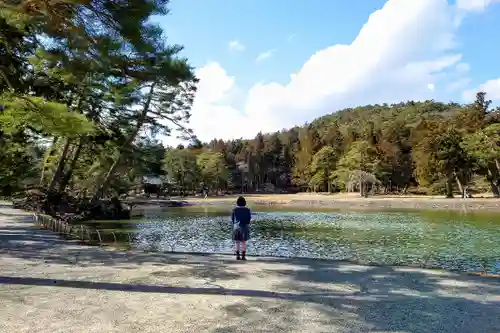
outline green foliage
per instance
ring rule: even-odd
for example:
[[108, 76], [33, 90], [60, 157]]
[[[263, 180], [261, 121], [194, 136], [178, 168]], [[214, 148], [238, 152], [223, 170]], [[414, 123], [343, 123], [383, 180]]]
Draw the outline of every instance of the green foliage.
[[346, 189], [351, 177], [352, 172], [360, 170], [370, 172], [373, 170], [373, 165], [370, 147], [368, 142], [364, 141], [354, 141], [346, 152], [338, 162], [336, 170], [333, 174], [336, 185], [343, 189]]
[[436, 154], [437, 162], [437, 172], [445, 176], [451, 176], [454, 172], [458, 172], [464, 170], [468, 167], [469, 157], [461, 146], [462, 138], [459, 132], [453, 128], [448, 128], [437, 140], [437, 148]]
[[[33, 164], [38, 170], [39, 184], [48, 187], [49, 192], [70, 190], [86, 192], [96, 198], [109, 193], [120, 193], [137, 183], [136, 178], [149, 173], [162, 173], [162, 159], [165, 152], [164, 147], [146, 141], [160, 132], [169, 133], [173, 127], [179, 127], [185, 135], [191, 136], [187, 123], [197, 81], [187, 60], [177, 55], [183, 48], [178, 45], [165, 45], [162, 29], [150, 23], [151, 16], [167, 14], [167, 0], [157, 1], [138, 0], [124, 1], [34, 1], [26, 2], [13, 1], [0, 5], [0, 144], [12, 151], [24, 145], [26, 150], [40, 142], [54, 142], [43, 157]], [[1, 182], [10, 184], [16, 181], [17, 174], [9, 169], [4, 172]], [[14, 145], [13, 139], [18, 133], [23, 139]]]
[[335, 149], [331, 146], [323, 146], [313, 157], [310, 171], [312, 175], [310, 183], [313, 187], [325, 187], [324, 190], [330, 191], [330, 185], [332, 181], [332, 176], [331, 171], [335, 170], [335, 164], [337, 159]]
[[29, 127], [39, 133], [47, 135], [52, 135], [70, 137], [75, 137], [79, 135], [88, 135], [93, 133], [95, 126], [82, 115], [74, 112], [70, 112], [66, 106], [62, 104], [43, 100], [37, 97], [13, 96], [9, 94], [3, 94], [0, 98], [5, 109], [0, 116], [0, 128], [3, 132], [8, 133], [18, 130], [21, 127]]
[[467, 136], [462, 144], [462, 146], [471, 156], [475, 158], [479, 166], [485, 168], [496, 161], [500, 160], [500, 124], [493, 124], [477, 132]]
[[223, 154], [219, 152], [205, 152], [197, 156], [197, 165], [200, 171], [201, 176], [204, 184], [210, 187], [208, 188], [220, 189], [223, 182], [227, 182], [229, 179], [229, 175], [226, 163]]
[[182, 188], [188, 187], [192, 189], [197, 187], [200, 177], [197, 162], [197, 157], [195, 153], [188, 149], [167, 149], [163, 161], [163, 169], [170, 180], [172, 180]]

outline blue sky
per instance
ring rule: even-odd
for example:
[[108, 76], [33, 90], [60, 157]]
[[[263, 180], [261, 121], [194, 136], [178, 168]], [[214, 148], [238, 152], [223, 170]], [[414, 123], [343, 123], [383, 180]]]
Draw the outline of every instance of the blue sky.
[[[371, 103], [395, 102], [400, 100], [434, 98], [439, 100], [465, 102], [478, 90], [487, 90], [491, 99], [500, 99], [500, 69], [496, 65], [500, 56], [500, 45], [497, 36], [500, 26], [500, 4], [498, 0], [428, 0], [360, 0], [354, 1], [334, 0], [268, 0], [172, 0], [170, 15], [157, 20], [164, 29], [169, 42], [185, 45], [183, 53], [197, 69], [200, 80], [200, 90], [193, 108], [192, 127], [201, 139], [220, 138], [251, 137], [261, 130], [267, 132], [299, 124], [343, 107]], [[258, 62], [258, 56], [266, 53], [270, 56]]]
[[[239, 78], [243, 85], [249, 86], [260, 80], [274, 80], [284, 83], [288, 78], [290, 73], [299, 69], [315, 51], [320, 50], [337, 43], [350, 43], [356, 36], [370, 14], [381, 7], [386, 1], [372, 0], [360, 1], [364, 4], [355, 8], [347, 1], [301, 0], [274, 0], [270, 1], [254, 0], [239, 0], [235, 1], [217, 0], [206, 1], [202, 0], [172, 0], [171, 15], [162, 19], [161, 23], [171, 41], [185, 45], [185, 53], [197, 67], [203, 66], [209, 61], [217, 61], [224, 65], [226, 70]], [[228, 52], [228, 41], [238, 40], [245, 45], [245, 52]], [[276, 49], [271, 60], [258, 64], [254, 62], [259, 53]]]

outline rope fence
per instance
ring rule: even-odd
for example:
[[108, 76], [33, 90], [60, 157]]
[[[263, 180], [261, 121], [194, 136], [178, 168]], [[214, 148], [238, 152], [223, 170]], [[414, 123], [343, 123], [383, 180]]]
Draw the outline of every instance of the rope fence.
[[51, 216], [37, 213], [33, 214], [35, 225], [40, 228], [49, 230], [67, 239], [78, 240], [86, 244], [103, 246], [113, 244], [115, 245], [120, 244], [126, 244], [130, 247], [133, 241], [132, 235], [128, 232], [119, 233], [107, 230], [100, 230], [96, 228], [92, 228], [86, 225], [80, 224], [71, 224], [57, 219]]

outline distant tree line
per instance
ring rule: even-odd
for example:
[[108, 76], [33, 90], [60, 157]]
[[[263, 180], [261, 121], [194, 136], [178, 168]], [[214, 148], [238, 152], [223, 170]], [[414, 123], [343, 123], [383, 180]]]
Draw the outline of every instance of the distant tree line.
[[498, 197], [500, 182], [500, 113], [498, 109], [491, 109], [485, 93], [478, 93], [474, 103], [463, 105], [432, 101], [416, 102], [412, 101], [389, 105], [372, 105], [342, 110], [317, 119], [308, 124], [285, 131], [266, 134], [259, 133], [253, 140], [214, 140], [206, 144], [196, 141], [186, 147], [169, 148], [166, 152], [163, 168], [170, 179], [188, 189], [199, 189], [202, 183], [214, 190], [255, 191], [358, 191], [364, 196], [371, 191], [381, 193], [406, 193], [410, 190], [423, 194], [465, 195], [467, 187], [472, 191], [490, 191]]

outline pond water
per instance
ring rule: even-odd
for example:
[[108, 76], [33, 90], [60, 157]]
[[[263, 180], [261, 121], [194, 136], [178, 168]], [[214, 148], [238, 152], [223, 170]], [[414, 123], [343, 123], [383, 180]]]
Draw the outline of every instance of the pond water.
[[[369, 264], [413, 265], [470, 271], [487, 271], [491, 273], [500, 273], [500, 214], [490, 214], [432, 211], [394, 211], [364, 212], [290, 209], [253, 206], [252, 227], [248, 251], [250, 255], [292, 257], [301, 257], [342, 260], [347, 259]], [[233, 253], [233, 246], [230, 236], [231, 229], [230, 216], [231, 206], [191, 206], [161, 210], [146, 210], [144, 218], [138, 220], [91, 223], [102, 231], [115, 231], [118, 235], [131, 235], [132, 247], [152, 251]]]

